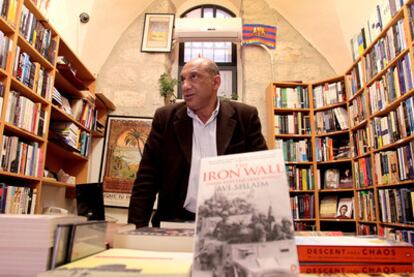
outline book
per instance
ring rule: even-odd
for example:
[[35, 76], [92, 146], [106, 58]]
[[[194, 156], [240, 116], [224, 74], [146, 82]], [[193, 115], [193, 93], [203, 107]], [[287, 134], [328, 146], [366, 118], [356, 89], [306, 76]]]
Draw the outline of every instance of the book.
[[167, 228], [184, 229], [195, 229], [195, 222], [189, 221], [185, 222], [171, 221], [161, 221], [160, 224], [160, 228]]
[[51, 255], [54, 242], [55, 231], [58, 224], [63, 224], [86, 221], [85, 217], [69, 215], [36, 215], [0, 214], [0, 262], [1, 274], [8, 276], [14, 275], [19, 276], [34, 276], [38, 273], [49, 269]]
[[69, 224], [59, 224], [57, 227], [55, 235], [55, 240], [52, 252], [50, 265], [50, 269], [52, 269], [56, 267], [64, 264], [67, 263], [67, 255], [70, 237], [71, 231], [71, 227], [73, 227]]
[[340, 179], [340, 173], [338, 169], [330, 168], [325, 170], [325, 174], [324, 178], [325, 188], [328, 189], [334, 189], [339, 187]]
[[110, 222], [107, 222], [106, 239], [107, 244], [108, 242], [109, 248], [113, 248], [113, 239], [115, 234], [118, 233], [127, 231], [131, 230], [135, 230], [136, 228], [135, 224], [122, 223], [112, 222], [108, 221]]
[[341, 231], [295, 231], [295, 236], [342, 236], [345, 234]]
[[353, 214], [353, 198], [351, 197], [341, 197], [343, 198], [339, 198], [337, 208], [336, 218], [343, 219], [351, 219]]
[[107, 245], [106, 240], [108, 235], [107, 232], [107, 222], [102, 220], [91, 220], [93, 221], [81, 222], [77, 222], [62, 224], [58, 224], [56, 228], [52, 257], [52, 268], [55, 263], [54, 259], [58, 258], [57, 263], [63, 264], [101, 251], [107, 249]]
[[345, 168], [340, 170], [339, 179], [339, 187], [342, 188], [351, 188], [353, 187], [352, 172], [350, 168]]
[[322, 197], [320, 203], [320, 217], [323, 218], [332, 218], [336, 216], [337, 208], [337, 196], [335, 195], [328, 195]]
[[414, 249], [410, 243], [380, 239], [376, 237], [366, 237], [344, 236], [340, 238], [333, 236], [296, 236], [295, 239], [297, 246], [298, 255], [300, 263], [307, 262], [326, 262], [359, 263], [364, 262], [387, 263], [414, 263]]
[[125, 248], [142, 250], [159, 251], [188, 252], [192, 252], [194, 244], [194, 229], [171, 228], [143, 227], [135, 230], [131, 230], [114, 234], [113, 241], [114, 248]]
[[372, 263], [300, 263], [300, 272], [307, 274], [340, 274], [344, 273], [369, 274], [376, 274], [381, 273], [392, 274], [397, 273], [401, 274], [406, 273], [414, 273], [414, 265], [410, 263], [396, 264]]
[[91, 276], [102, 277], [133, 276], [149, 276], [182, 277], [186, 277], [190, 276], [190, 270], [192, 262], [192, 253], [172, 252], [142, 251], [142, 250], [112, 248], [74, 262], [62, 266], [50, 271], [43, 272], [37, 275], [39, 277], [64, 276]]
[[73, 224], [71, 226], [68, 245], [67, 250], [66, 262], [71, 262], [82, 258], [102, 251], [107, 248], [106, 241], [106, 227], [107, 223], [102, 220], [97, 220], [95, 221], [90, 221]]
[[193, 276], [225, 276], [237, 270], [244, 276], [267, 274], [285, 274], [298, 273], [298, 263], [293, 228], [292, 216], [290, 208], [289, 191], [282, 149], [262, 151], [205, 158], [201, 160], [196, 220], [196, 230], [194, 252], [194, 259], [192, 272]]

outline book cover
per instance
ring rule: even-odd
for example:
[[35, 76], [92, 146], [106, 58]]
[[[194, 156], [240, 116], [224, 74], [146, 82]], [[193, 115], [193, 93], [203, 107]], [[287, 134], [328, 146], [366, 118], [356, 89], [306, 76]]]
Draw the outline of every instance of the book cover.
[[321, 197], [320, 206], [320, 217], [323, 218], [331, 218], [335, 217], [337, 209], [337, 196], [335, 195], [327, 195]]
[[298, 255], [300, 263], [307, 262], [355, 262], [359, 263], [364, 262], [387, 263], [414, 263], [414, 249], [411, 244], [404, 242], [393, 241], [381, 239], [374, 237], [366, 237], [344, 236], [340, 238], [333, 236], [296, 236], [295, 239], [297, 246]]
[[236, 272], [241, 276], [268, 274], [282, 274], [299, 273], [289, 196], [289, 192], [282, 149], [271, 150], [207, 158], [201, 160], [197, 210], [193, 270], [193, 276], [226, 276], [232, 272]]
[[113, 241], [114, 248], [125, 248], [142, 250], [157, 251], [189, 252], [193, 252], [194, 240], [194, 229], [190, 228], [165, 228], [147, 227], [143, 227], [135, 230], [131, 230], [114, 234]]
[[106, 222], [102, 220], [93, 220], [72, 225], [70, 239], [68, 249], [68, 261], [71, 262], [93, 254], [97, 253], [106, 249], [107, 248], [106, 241]]
[[186, 277], [190, 276], [190, 271], [192, 260], [192, 253], [161, 252], [153, 251], [145, 251], [129, 249], [122, 249], [112, 248], [74, 262], [64, 265], [53, 270], [44, 272], [37, 275], [38, 277], [59, 276], [106, 276], [110, 277], [119, 276], [145, 276]]
[[328, 168], [330, 169], [326, 169], [324, 178], [325, 186], [324, 188], [327, 189], [335, 189], [339, 187], [340, 179], [340, 173], [338, 169], [332, 168]]
[[353, 198], [351, 197], [342, 197], [344, 198], [339, 198], [337, 208], [336, 218], [341, 219], [351, 219], [353, 216]]
[[51, 260], [51, 267], [53, 268], [64, 263], [71, 262], [82, 258], [102, 251], [106, 249], [106, 221], [95, 221], [90, 221], [65, 224], [59, 224], [56, 229], [54, 245]]
[[55, 236], [54, 244], [51, 256], [50, 266], [51, 270], [58, 266], [65, 264], [67, 261], [67, 255], [68, 249], [71, 230], [72, 225], [70, 224], [59, 224], [56, 229]]

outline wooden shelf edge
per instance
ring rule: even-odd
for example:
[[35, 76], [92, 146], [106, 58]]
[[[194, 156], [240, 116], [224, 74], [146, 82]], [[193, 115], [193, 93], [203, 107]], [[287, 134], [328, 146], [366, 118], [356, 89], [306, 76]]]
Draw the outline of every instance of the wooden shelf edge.
[[108, 110], [112, 111], [116, 110], [116, 107], [111, 100], [106, 97], [103, 93], [97, 93], [95, 94], [96, 96], [98, 101], [101, 101]]
[[47, 178], [43, 178], [42, 181], [42, 185], [47, 185], [59, 187], [75, 187], [75, 184], [64, 183], [64, 182], [59, 181]]

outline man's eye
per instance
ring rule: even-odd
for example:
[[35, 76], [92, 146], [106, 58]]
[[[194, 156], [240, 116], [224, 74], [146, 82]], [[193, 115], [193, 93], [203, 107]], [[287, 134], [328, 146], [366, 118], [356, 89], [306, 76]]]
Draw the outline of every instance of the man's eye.
[[195, 74], [193, 75], [191, 75], [191, 79], [197, 79], [198, 76]]

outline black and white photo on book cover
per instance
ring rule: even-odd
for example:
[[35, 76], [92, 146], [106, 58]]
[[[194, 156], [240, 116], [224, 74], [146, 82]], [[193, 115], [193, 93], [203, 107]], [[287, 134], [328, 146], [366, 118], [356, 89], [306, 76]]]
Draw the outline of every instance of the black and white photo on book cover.
[[282, 149], [271, 150], [207, 158], [202, 159], [201, 163], [197, 206], [196, 229], [193, 268], [193, 276], [273, 276], [280, 274], [293, 274], [298, 273], [298, 263], [289, 198], [289, 191]]

